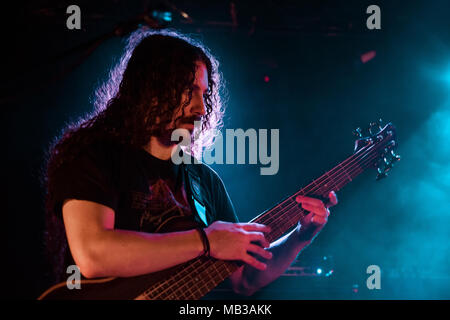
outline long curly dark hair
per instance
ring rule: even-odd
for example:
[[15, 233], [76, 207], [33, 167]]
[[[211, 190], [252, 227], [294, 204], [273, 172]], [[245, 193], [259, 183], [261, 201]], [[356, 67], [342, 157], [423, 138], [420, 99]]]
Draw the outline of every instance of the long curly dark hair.
[[[200, 61], [205, 64], [208, 74], [208, 89], [204, 97], [206, 114], [203, 118], [200, 132], [195, 132], [196, 139], [189, 150], [193, 155], [212, 144], [215, 132], [221, 129], [224, 110], [220, 99], [221, 83], [217, 61], [202, 44], [174, 31], [151, 31], [147, 29], [140, 29], [129, 36], [125, 51], [116, 66], [112, 68], [107, 81], [96, 90], [93, 112], [66, 127], [60, 136], [55, 139], [48, 150], [44, 181], [46, 190], [46, 249], [57, 281], [62, 280], [57, 277], [63, 274], [64, 259], [67, 255], [67, 242], [61, 217], [55, 210], [52, 196], [56, 186], [54, 177], [59, 167], [77, 157], [84, 148], [98, 141], [111, 141], [140, 148], [146, 145], [152, 136], [160, 136], [167, 124], [171, 122], [174, 113], [189, 104], [192, 96], [196, 70], [196, 62]], [[182, 101], [183, 92], [188, 92], [189, 101]], [[154, 120], [159, 119], [158, 123]]]

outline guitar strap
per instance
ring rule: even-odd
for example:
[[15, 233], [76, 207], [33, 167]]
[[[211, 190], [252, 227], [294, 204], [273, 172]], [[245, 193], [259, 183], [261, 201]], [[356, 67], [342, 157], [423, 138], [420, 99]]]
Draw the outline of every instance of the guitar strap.
[[185, 187], [188, 199], [190, 203], [192, 210], [194, 210], [194, 216], [196, 221], [205, 227], [208, 226], [208, 221], [205, 208], [206, 202], [203, 189], [201, 185], [201, 179], [198, 173], [194, 168], [195, 164], [185, 164], [183, 161], [182, 166], [184, 173]]

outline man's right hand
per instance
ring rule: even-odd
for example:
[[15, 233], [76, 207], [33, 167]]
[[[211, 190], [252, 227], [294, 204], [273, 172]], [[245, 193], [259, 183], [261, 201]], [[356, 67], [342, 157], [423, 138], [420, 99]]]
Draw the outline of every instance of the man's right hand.
[[210, 245], [210, 255], [215, 258], [221, 260], [240, 260], [260, 270], [265, 270], [267, 266], [265, 263], [261, 262], [249, 253], [260, 256], [266, 259], [272, 259], [272, 253], [264, 249], [269, 247], [270, 243], [265, 239], [264, 232], [270, 232], [270, 227], [261, 224], [253, 223], [232, 223], [220, 221], [216, 221], [205, 229]]

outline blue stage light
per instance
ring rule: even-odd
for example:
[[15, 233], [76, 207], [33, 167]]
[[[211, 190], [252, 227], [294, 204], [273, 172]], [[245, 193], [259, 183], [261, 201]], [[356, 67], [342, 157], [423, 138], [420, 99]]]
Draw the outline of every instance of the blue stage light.
[[153, 10], [152, 15], [154, 19], [165, 22], [171, 22], [172, 20], [172, 12], [168, 11]]

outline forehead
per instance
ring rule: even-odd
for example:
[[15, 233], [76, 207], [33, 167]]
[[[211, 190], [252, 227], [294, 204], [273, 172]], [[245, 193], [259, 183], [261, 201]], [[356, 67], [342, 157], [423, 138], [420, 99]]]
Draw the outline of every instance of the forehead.
[[208, 74], [207, 69], [204, 63], [202, 62], [198, 62], [196, 63], [197, 67], [196, 74], [194, 83], [198, 86], [203, 90], [206, 90], [208, 87]]

